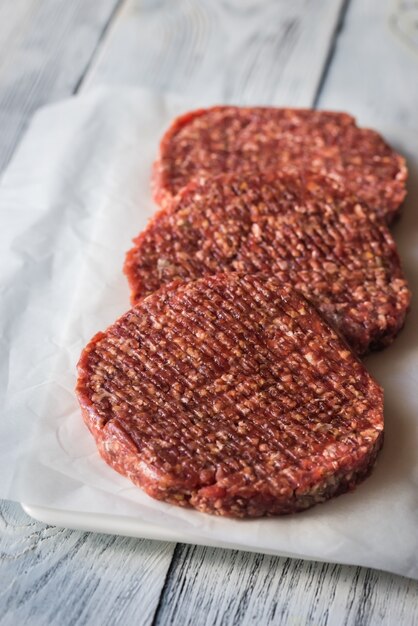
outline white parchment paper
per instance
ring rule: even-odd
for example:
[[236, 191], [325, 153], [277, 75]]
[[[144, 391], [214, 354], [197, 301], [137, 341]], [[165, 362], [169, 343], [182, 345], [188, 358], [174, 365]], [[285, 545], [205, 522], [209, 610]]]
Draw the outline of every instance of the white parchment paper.
[[[96, 331], [104, 329], [129, 307], [127, 284], [121, 272], [125, 252], [154, 209], [149, 190], [150, 170], [160, 135], [174, 115], [200, 104], [138, 90], [101, 90], [52, 106], [39, 112], [0, 184], [1, 242], [2, 374], [0, 391], [3, 409], [0, 430], [0, 497], [67, 511], [121, 515], [180, 531], [186, 538], [191, 531], [199, 541], [237, 543], [254, 550], [291, 554], [307, 558], [369, 566], [418, 578], [418, 334], [416, 309], [414, 305], [405, 329], [392, 347], [369, 358], [366, 362], [386, 391], [386, 442], [373, 475], [355, 491], [299, 515], [255, 521], [223, 520], [154, 501], [106, 466], [96, 453], [94, 442], [82, 422], [74, 393], [76, 365], [81, 349]], [[412, 288], [418, 293], [418, 133], [409, 129], [380, 129], [408, 158], [411, 172], [410, 193], [401, 222], [394, 229]]]

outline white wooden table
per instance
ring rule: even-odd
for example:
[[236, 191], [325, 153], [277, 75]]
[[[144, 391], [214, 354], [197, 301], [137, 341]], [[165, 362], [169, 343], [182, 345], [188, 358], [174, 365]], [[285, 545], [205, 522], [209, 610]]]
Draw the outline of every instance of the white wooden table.
[[[40, 106], [100, 84], [131, 84], [166, 89], [192, 95], [203, 90], [220, 101], [345, 109], [357, 115], [361, 123], [387, 128], [401, 125], [418, 128], [418, 3], [405, 0], [136, 0], [11, 0], [0, 3], [0, 167], [8, 163], [33, 112]], [[249, 624], [322, 625], [418, 625], [418, 583], [393, 575], [360, 568], [306, 562], [247, 553], [98, 535], [49, 527], [28, 518], [16, 503], [0, 503], [0, 624], [9, 626], [150, 624], [209, 625]]]

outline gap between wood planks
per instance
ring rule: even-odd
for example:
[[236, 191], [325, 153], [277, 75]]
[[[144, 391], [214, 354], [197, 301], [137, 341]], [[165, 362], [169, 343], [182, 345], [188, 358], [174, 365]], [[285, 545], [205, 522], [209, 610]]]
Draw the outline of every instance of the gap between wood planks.
[[0, 3], [0, 171], [9, 163], [34, 113], [41, 107], [70, 96], [79, 90], [87, 71], [97, 54], [99, 45], [105, 37], [120, 7], [126, 0], [102, 0], [99, 4], [93, 0], [74, 0], [70, 4], [64, 0], [16, 0], [12, 3]]
[[156, 609], [150, 626], [156, 626], [161, 610], [162, 604], [164, 600], [166, 592], [173, 576], [173, 572], [177, 564], [181, 558], [181, 554], [186, 544], [177, 543], [174, 549], [171, 559], [170, 564], [167, 570], [163, 586], [162, 586]]
[[117, 1], [106, 22], [102, 31], [99, 36], [95, 47], [90, 58], [74, 88], [73, 93], [74, 95], [79, 93], [82, 89], [86, 78], [95, 62], [104, 41], [110, 32], [113, 24], [117, 22], [118, 18], [124, 7], [127, 4], [128, 0], [117, 0]]
[[350, 0], [344, 0], [340, 10], [340, 12], [333, 35], [330, 39], [330, 45], [328, 54], [324, 64], [323, 69], [313, 101], [313, 108], [316, 108], [324, 85], [325, 85], [334, 56], [338, 39], [344, 26], [345, 20], [350, 2]]

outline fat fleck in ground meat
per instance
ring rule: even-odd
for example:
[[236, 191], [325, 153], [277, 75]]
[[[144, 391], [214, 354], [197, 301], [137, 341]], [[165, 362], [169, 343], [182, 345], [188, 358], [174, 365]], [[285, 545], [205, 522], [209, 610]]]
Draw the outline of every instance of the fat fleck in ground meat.
[[208, 513], [234, 517], [253, 517], [297, 512], [353, 488], [370, 472], [383, 439], [382, 391], [340, 338], [305, 300], [275, 277], [230, 273], [187, 283], [176, 283], [145, 298], [109, 328], [92, 339], [80, 358], [77, 392], [85, 420], [105, 461], [156, 499]]
[[154, 172], [154, 195], [158, 203], [163, 205], [191, 180], [226, 173], [264, 172], [269, 169], [278, 172], [287, 167], [301, 172], [307, 167], [320, 173], [330, 175], [349, 189], [359, 200], [367, 203], [372, 210], [390, 222], [398, 213], [405, 196], [405, 185], [407, 171], [404, 159], [398, 154], [374, 131], [357, 127], [354, 118], [347, 114], [312, 110], [284, 109], [255, 107], [247, 108], [224, 106], [188, 113], [175, 120], [163, 138]]
[[358, 354], [389, 344], [403, 326], [411, 298], [392, 236], [386, 226], [334, 180], [315, 174], [303, 176], [276, 174], [272, 176], [250, 175], [244, 177], [223, 175], [198, 183], [190, 183], [168, 208], [157, 213], [136, 240], [134, 248], [127, 254], [125, 269], [132, 291], [133, 302], [175, 279], [190, 280], [221, 271], [258, 272], [272, 272], [284, 283], [291, 284], [311, 301], [331, 324], [335, 325]]

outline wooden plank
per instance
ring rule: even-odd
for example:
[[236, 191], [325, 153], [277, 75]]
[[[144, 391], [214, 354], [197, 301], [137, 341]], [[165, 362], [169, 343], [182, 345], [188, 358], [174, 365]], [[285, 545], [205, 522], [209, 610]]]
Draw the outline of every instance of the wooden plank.
[[9, 160], [17, 143], [33, 112], [44, 104], [71, 95], [77, 87], [85, 72], [108, 24], [122, 0], [70, 0], [15, 0], [0, 3], [0, 171]]
[[50, 624], [70, 625], [97, 624], [101, 626], [130, 623], [146, 626], [152, 621], [173, 550], [173, 544], [94, 534], [49, 527], [33, 520], [26, 515], [17, 504], [3, 501], [0, 505], [0, 576], [2, 583], [0, 590], [0, 626], [13, 626], [27, 624], [34, 626], [46, 626]]
[[155, 620], [155, 625], [179, 624], [183, 626], [228, 625], [246, 626], [252, 624], [273, 625], [304, 624], [330, 626], [337, 624], [348, 626], [391, 626], [395, 624], [418, 624], [418, 582], [369, 569], [318, 563], [202, 547], [178, 546], [164, 592], [164, 599], [160, 604]]
[[[418, 11], [416, 3], [397, 0], [351, 0], [347, 13], [345, 23], [339, 38], [334, 57], [318, 100], [318, 107], [342, 110], [348, 110], [356, 116], [361, 124], [383, 129], [398, 128], [418, 128], [417, 110], [418, 102]], [[418, 136], [410, 138], [417, 144]]]
[[176, 92], [189, 96], [205, 97], [207, 101], [310, 106], [315, 96], [332, 42], [344, 0], [324, 2], [320, 0], [277, 0], [273, 2], [255, 0], [219, 2], [211, 0], [164, 0], [160, 1], [128, 0], [110, 33], [85, 84], [129, 84]]

